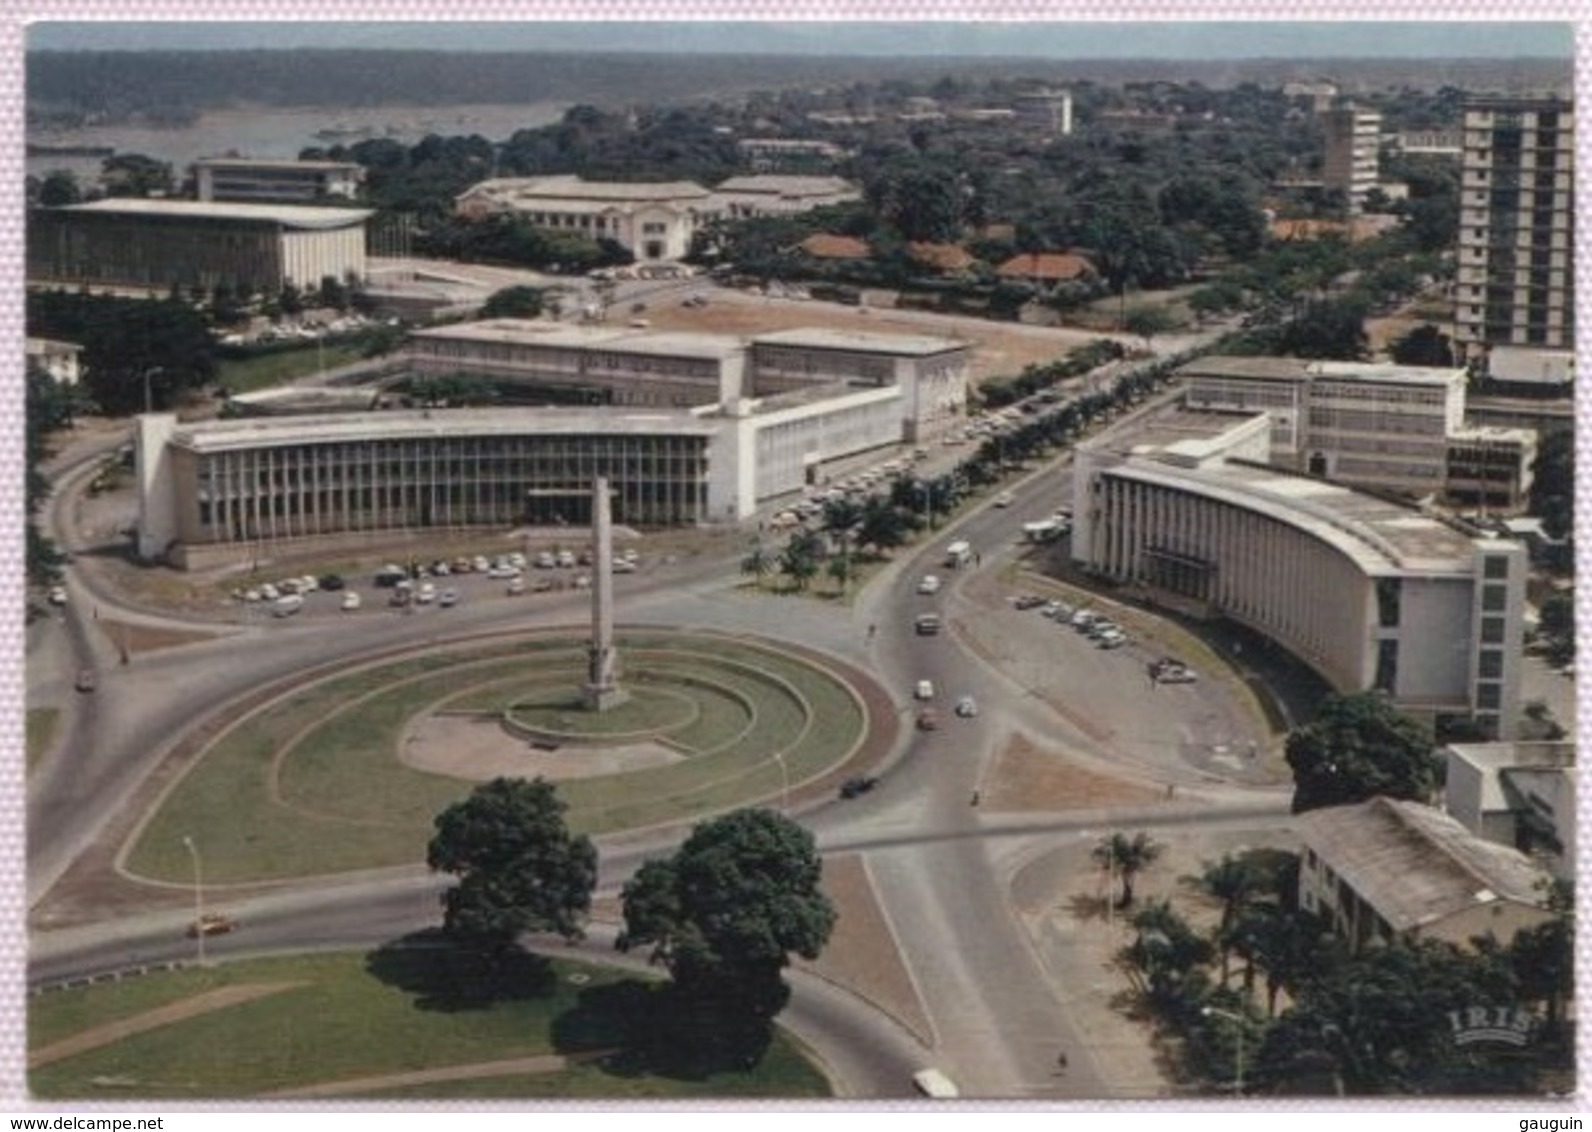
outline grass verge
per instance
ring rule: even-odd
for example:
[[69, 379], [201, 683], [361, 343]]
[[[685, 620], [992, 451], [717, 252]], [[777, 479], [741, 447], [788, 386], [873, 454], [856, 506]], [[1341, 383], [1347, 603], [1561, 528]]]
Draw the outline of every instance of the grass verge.
[[25, 716], [25, 755], [27, 772], [31, 772], [39, 760], [53, 747], [60, 724], [61, 712], [56, 708], [37, 708], [27, 710]]
[[[432, 707], [472, 702], [483, 685], [497, 693], [521, 679], [567, 685], [578, 652], [568, 639], [502, 642], [417, 656], [308, 687], [241, 721], [209, 749], [152, 816], [126, 861], [133, 873], [179, 884], [192, 868], [182, 839], [202, 844], [207, 882], [226, 884], [414, 864], [422, 860], [436, 813], [469, 793], [472, 782], [412, 769], [397, 758], [409, 722]], [[791, 657], [736, 642], [679, 635], [620, 639], [627, 680], [639, 688], [653, 681], [670, 694], [703, 687], [700, 712], [668, 738], [689, 757], [674, 764], [560, 782], [571, 828], [589, 835], [680, 821], [768, 798], [840, 761], [862, 740], [866, 719], [850, 690], [829, 675]]]
[[[243, 961], [46, 994], [30, 1000], [28, 1025], [30, 1050], [222, 987], [278, 983], [295, 984], [287, 990], [113, 1040], [32, 1070], [29, 1090], [38, 1098], [116, 1100], [251, 1098], [293, 1088], [378, 1078], [386, 1082], [336, 1096], [706, 1098], [716, 1096], [812, 1097], [829, 1095], [824, 1077], [779, 1033], [751, 1068], [680, 1058], [638, 1040], [648, 1009], [656, 1009], [659, 986], [613, 969], [518, 955], [490, 974], [441, 947], [387, 947], [368, 953], [324, 953]], [[574, 1062], [542, 1072], [407, 1086], [391, 1079], [395, 1075], [552, 1055]]]

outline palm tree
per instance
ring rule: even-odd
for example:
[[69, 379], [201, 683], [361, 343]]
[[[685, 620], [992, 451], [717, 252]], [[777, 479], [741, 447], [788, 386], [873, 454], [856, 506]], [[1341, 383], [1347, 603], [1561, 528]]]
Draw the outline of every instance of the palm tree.
[[822, 548], [822, 539], [816, 532], [804, 531], [793, 537], [779, 559], [780, 569], [794, 580], [799, 590], [805, 590], [808, 584], [818, 571]]
[[1107, 871], [1109, 884], [1113, 877], [1121, 877], [1121, 898], [1115, 903], [1118, 908], [1129, 908], [1133, 901], [1133, 880], [1137, 873], [1148, 867], [1161, 855], [1162, 847], [1153, 842], [1145, 832], [1139, 832], [1131, 838], [1121, 833], [1113, 833], [1096, 844], [1091, 853], [1093, 859]]
[[761, 588], [763, 577], [775, 567], [775, 558], [764, 547], [761, 541], [756, 541], [742, 560], [740, 569], [743, 575], [754, 575], [758, 588]]
[[1221, 961], [1221, 985], [1226, 988], [1229, 980], [1232, 930], [1237, 919], [1257, 894], [1264, 889], [1264, 878], [1249, 862], [1228, 854], [1215, 864], [1207, 863], [1202, 873], [1196, 877], [1185, 878], [1221, 905], [1221, 914], [1215, 938]]

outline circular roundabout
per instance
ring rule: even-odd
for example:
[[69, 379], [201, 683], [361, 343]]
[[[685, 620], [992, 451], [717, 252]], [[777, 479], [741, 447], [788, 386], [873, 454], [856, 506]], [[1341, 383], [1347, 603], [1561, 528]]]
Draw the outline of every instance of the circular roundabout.
[[192, 876], [185, 838], [203, 845], [206, 884], [248, 884], [375, 868], [414, 866], [423, 860], [436, 813], [467, 795], [474, 784], [503, 775], [556, 781], [572, 830], [595, 835], [666, 825], [787, 795], [792, 787], [825, 775], [860, 751], [872, 728], [895, 728], [894, 714], [868, 710], [882, 695], [864, 674], [780, 643], [662, 629], [629, 633], [618, 640], [623, 703], [599, 712], [582, 706], [587, 642], [571, 632], [491, 637], [387, 656], [292, 681], [240, 709], [205, 739], [180, 746], [180, 773], [123, 854], [122, 869], [135, 878], [181, 884]]

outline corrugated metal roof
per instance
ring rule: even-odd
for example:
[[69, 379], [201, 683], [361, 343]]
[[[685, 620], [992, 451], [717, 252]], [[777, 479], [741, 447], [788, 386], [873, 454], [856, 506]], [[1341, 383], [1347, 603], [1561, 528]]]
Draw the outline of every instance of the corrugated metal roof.
[[1361, 804], [1312, 810], [1296, 819], [1304, 843], [1398, 932], [1416, 929], [1480, 905], [1503, 901], [1534, 907], [1542, 907], [1547, 874], [1520, 851], [1473, 836], [1454, 819], [1432, 807], [1379, 796]]

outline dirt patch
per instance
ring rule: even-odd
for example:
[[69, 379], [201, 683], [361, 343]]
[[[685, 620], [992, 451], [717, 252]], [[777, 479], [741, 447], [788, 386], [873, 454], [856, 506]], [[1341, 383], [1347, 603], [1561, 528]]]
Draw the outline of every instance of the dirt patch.
[[591, 1051], [575, 1057], [546, 1055], [445, 1067], [435, 1069], [341, 1080], [271, 1092], [263, 1095], [275, 1098], [345, 1096], [353, 1096], [433, 1083], [559, 1072], [581, 1062], [599, 1059], [613, 1051]]
[[234, 985], [219, 988], [114, 1022], [92, 1028], [34, 1051], [29, 1055], [28, 1066], [33, 1069], [120, 1041], [135, 1035], [174, 1024], [198, 1016], [276, 994], [305, 985], [300, 981]]
[[825, 858], [822, 885], [839, 914], [832, 937], [818, 960], [812, 963], [798, 962], [801, 967], [860, 996], [887, 1013], [926, 1044], [932, 1042], [932, 1028], [909, 972], [902, 962], [894, 936], [877, 903], [864, 860], [858, 855]]
[[228, 634], [139, 624], [99, 618], [96, 622], [112, 645], [133, 655], [200, 642], [209, 641]]
[[468, 781], [486, 781], [502, 776], [529, 778], [539, 776], [554, 781], [624, 773], [682, 762], [683, 756], [660, 743], [650, 742], [608, 746], [573, 746], [544, 751], [508, 733], [495, 716], [458, 713], [439, 713], [420, 717], [399, 742], [399, 760], [413, 769]]
[[992, 377], [1015, 375], [1028, 365], [1048, 363], [1102, 336], [1089, 331], [1030, 327], [960, 317], [813, 302], [803, 303], [718, 297], [710, 293], [708, 306], [688, 309], [667, 298], [651, 304], [646, 314], [653, 330], [681, 331], [748, 336], [791, 329], [818, 328], [892, 334], [932, 334], [963, 339], [973, 344], [970, 378], [975, 384]]
[[1086, 769], [1068, 761], [1060, 752], [1042, 747], [1023, 735], [1013, 736], [992, 763], [981, 787], [981, 806], [986, 809], [1023, 812], [1100, 809], [1143, 805], [1166, 797], [1165, 791]]

